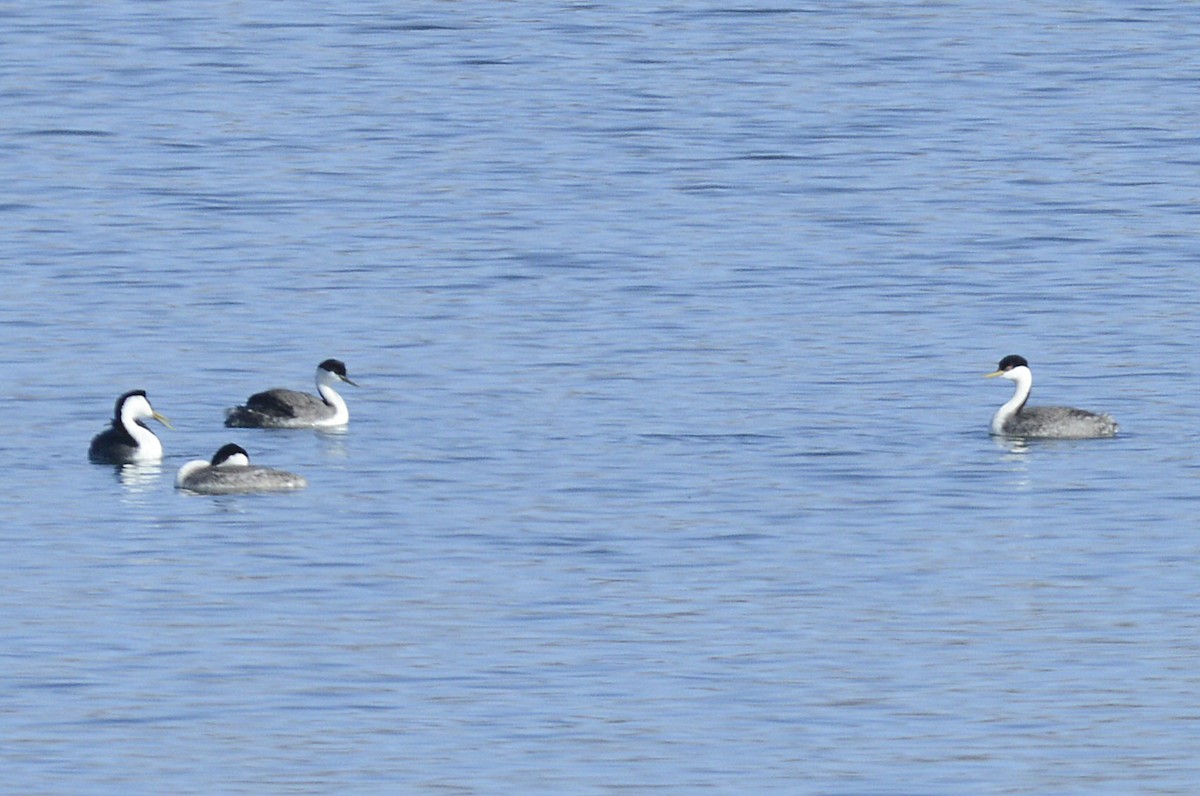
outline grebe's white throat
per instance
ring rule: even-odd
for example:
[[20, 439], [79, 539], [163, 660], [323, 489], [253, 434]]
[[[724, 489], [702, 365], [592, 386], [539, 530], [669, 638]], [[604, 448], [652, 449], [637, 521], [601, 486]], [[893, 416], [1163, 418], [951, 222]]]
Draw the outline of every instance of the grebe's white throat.
[[994, 435], [1001, 435], [1005, 433], [1004, 425], [1024, 407], [1031, 393], [1033, 381], [1031, 370], [1025, 365], [1016, 365], [1006, 370], [1002, 369], [986, 376], [990, 378], [998, 376], [1014, 382], [1014, 392], [1011, 398], [997, 410], [992, 419], [989, 431]]

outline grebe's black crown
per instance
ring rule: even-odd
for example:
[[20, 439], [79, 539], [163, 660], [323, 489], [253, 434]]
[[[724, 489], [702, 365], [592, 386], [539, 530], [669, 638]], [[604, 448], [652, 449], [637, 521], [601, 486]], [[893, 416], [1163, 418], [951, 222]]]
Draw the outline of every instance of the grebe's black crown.
[[230, 458], [235, 455], [240, 454], [249, 458], [245, 449], [235, 443], [230, 443], [223, 446], [215, 453], [209, 464], [215, 465]]
[[1028, 367], [1028, 363], [1026, 359], [1018, 355], [1008, 355], [999, 362], [998, 371], [1007, 371], [1020, 366]]
[[345, 364], [341, 361], [336, 359], [328, 359], [319, 364], [319, 368], [333, 373], [343, 378], [347, 377], [347, 372]]

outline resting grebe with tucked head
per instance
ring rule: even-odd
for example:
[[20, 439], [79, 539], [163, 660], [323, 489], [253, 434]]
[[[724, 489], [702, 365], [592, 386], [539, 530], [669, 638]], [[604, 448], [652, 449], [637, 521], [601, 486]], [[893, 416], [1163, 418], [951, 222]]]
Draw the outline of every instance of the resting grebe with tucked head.
[[181, 467], [176, 477], [176, 488], [206, 494], [225, 494], [255, 492], [286, 491], [303, 488], [308, 484], [303, 477], [292, 473], [261, 466], [251, 465], [246, 450], [240, 446], [232, 443], [222, 446], [210, 460], [194, 460]]
[[1099, 414], [1075, 408], [1058, 406], [1032, 407], [1026, 405], [1032, 389], [1033, 377], [1027, 360], [1017, 354], [1002, 358], [996, 371], [985, 375], [989, 378], [1000, 377], [1015, 382], [1014, 396], [993, 415], [990, 427], [991, 434], [1031, 438], [1077, 439], [1114, 436], [1118, 430], [1117, 422], [1108, 414]]
[[348, 377], [344, 363], [335, 359], [326, 359], [316, 369], [316, 385], [320, 397], [305, 393], [286, 389], [274, 389], [252, 395], [245, 404], [228, 410], [225, 423], [227, 427], [277, 428], [325, 428], [347, 425], [349, 418], [348, 406], [334, 387], [340, 382], [358, 386]]
[[145, 425], [144, 420], [153, 419], [169, 428], [173, 428], [168, 420], [153, 409], [144, 390], [133, 390], [117, 398], [111, 427], [94, 436], [89, 447], [89, 459], [95, 463], [118, 464], [159, 461], [163, 455], [163, 448], [159, 438]]

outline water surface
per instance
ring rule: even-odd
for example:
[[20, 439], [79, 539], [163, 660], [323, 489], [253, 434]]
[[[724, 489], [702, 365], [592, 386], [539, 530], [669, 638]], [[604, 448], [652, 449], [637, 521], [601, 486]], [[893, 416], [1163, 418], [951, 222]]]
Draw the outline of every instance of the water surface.
[[[6, 424], [0, 646], [0, 759], [13, 792], [1073, 793], [1194, 792], [1198, 783], [1197, 407], [1197, 12], [1187, 5], [861, 3], [779, 6], [421, 3], [406, 5], [119, 3], [5, 8], [0, 65], [1, 272]], [[989, 439], [986, 423], [1010, 387], [978, 378], [1011, 352], [1034, 363], [1036, 400], [1113, 412], [1124, 430], [1117, 440], [1023, 445]], [[348, 362], [352, 423], [342, 434], [223, 429], [222, 411], [263, 387], [310, 388], [314, 365], [329, 356]], [[120, 393], [140, 387], [173, 422], [162, 467], [127, 473], [86, 463], [86, 447]], [[230, 441], [311, 481], [301, 494], [210, 498], [176, 493], [174, 470]]]

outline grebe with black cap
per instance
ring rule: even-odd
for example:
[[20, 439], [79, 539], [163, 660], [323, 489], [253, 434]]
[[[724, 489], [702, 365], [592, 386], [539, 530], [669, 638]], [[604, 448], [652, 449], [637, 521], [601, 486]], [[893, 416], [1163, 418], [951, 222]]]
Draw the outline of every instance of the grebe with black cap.
[[176, 488], [204, 494], [226, 494], [256, 492], [288, 491], [303, 488], [308, 485], [306, 479], [299, 475], [267, 467], [250, 464], [248, 453], [239, 445], [231, 443], [221, 447], [210, 460], [195, 460], [183, 465], [177, 473]]
[[1032, 389], [1033, 377], [1027, 360], [1017, 355], [1009, 355], [1000, 360], [997, 371], [986, 374], [987, 378], [1000, 377], [1015, 382], [1014, 396], [993, 415], [990, 427], [991, 434], [1031, 438], [1079, 439], [1114, 436], [1120, 427], [1109, 414], [1099, 414], [1071, 407], [1051, 406], [1039, 406], [1031, 407], [1026, 405]]
[[334, 387], [340, 382], [358, 386], [348, 377], [344, 363], [335, 359], [326, 359], [316, 369], [316, 384], [319, 397], [306, 393], [285, 389], [274, 389], [252, 395], [245, 404], [227, 411], [225, 425], [229, 427], [256, 428], [326, 428], [347, 425], [349, 418], [348, 406]]
[[95, 463], [118, 464], [159, 461], [163, 458], [163, 447], [159, 439], [143, 421], [153, 418], [168, 428], [173, 428], [168, 419], [153, 409], [144, 390], [133, 390], [122, 395], [116, 401], [111, 426], [98, 434], [92, 439], [89, 449], [89, 459]]

